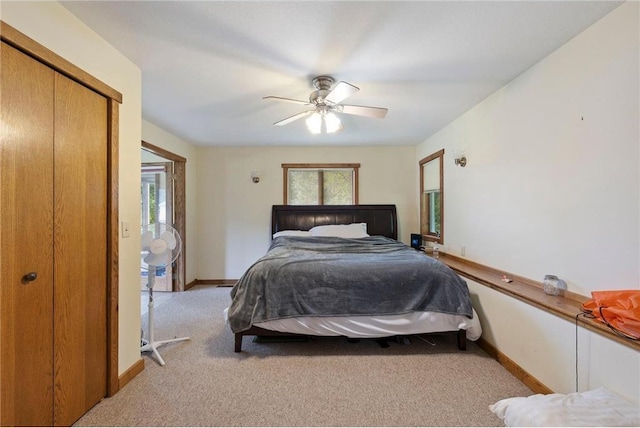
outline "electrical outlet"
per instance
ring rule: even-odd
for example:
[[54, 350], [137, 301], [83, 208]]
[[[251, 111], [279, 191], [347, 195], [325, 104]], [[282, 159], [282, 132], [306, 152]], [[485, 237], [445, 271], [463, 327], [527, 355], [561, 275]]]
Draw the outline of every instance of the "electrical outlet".
[[122, 223], [122, 237], [125, 238], [130, 237], [130, 224], [131, 223], [124, 221]]

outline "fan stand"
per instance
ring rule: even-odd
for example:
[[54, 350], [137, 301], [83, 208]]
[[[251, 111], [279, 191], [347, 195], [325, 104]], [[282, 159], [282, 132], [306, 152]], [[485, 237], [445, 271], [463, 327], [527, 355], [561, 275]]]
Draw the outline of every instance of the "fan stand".
[[157, 349], [164, 344], [181, 341], [190, 340], [189, 337], [178, 338], [160, 341], [156, 341], [154, 337], [154, 323], [153, 312], [154, 308], [153, 293], [153, 289], [157, 267], [149, 265], [148, 276], [148, 284], [147, 284], [149, 296], [148, 311], [148, 324], [149, 336], [148, 341], [143, 341], [143, 346], [141, 346], [141, 353], [144, 352], [152, 351], [161, 367], [165, 365], [164, 361]]

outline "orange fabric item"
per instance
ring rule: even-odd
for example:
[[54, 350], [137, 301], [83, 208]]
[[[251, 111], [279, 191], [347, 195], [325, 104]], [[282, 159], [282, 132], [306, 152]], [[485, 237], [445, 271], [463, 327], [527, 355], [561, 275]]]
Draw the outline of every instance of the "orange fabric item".
[[623, 333], [636, 339], [640, 339], [640, 290], [613, 290], [609, 291], [595, 291], [591, 293], [592, 298], [582, 304], [584, 311], [591, 313], [597, 319], [607, 324]]

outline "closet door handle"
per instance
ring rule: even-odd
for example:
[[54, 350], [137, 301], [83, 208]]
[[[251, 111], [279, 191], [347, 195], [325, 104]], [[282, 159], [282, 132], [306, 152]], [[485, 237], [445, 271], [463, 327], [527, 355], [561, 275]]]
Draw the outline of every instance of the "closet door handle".
[[28, 273], [22, 277], [22, 282], [25, 283], [31, 282], [36, 280], [37, 278], [37, 273], [35, 272], [30, 272]]

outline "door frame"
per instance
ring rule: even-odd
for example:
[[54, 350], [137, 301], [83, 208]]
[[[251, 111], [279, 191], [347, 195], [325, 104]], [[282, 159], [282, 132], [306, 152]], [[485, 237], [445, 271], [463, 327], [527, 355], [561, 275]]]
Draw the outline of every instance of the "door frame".
[[107, 208], [107, 294], [106, 298], [107, 310], [107, 396], [111, 396], [118, 392], [119, 388], [118, 363], [118, 309], [119, 265], [118, 261], [119, 233], [118, 175], [119, 167], [118, 158], [119, 148], [119, 106], [122, 102], [122, 94], [27, 36], [3, 21], [0, 21], [0, 39], [20, 51], [46, 65], [65, 76], [106, 97], [107, 101]]
[[[164, 201], [166, 205], [165, 218], [164, 223], [172, 227], [174, 226], [174, 162], [164, 159], [150, 162], [143, 161], [141, 164], [142, 187], [141, 192], [142, 196], [141, 203], [141, 224], [144, 229], [149, 223], [150, 208], [148, 204], [148, 194], [145, 190], [145, 183], [149, 183], [153, 182], [155, 193], [155, 202], [156, 222], [161, 222], [160, 217], [160, 200], [159, 196], [161, 185], [161, 181], [159, 175], [164, 174], [165, 182], [165, 197]], [[180, 260], [175, 260], [170, 265], [166, 279], [170, 278], [170, 281], [164, 283], [157, 275], [153, 290], [161, 292], [173, 292], [177, 289], [182, 280], [178, 267]], [[141, 287], [141, 291], [148, 291], [148, 279], [142, 276]], [[149, 173], [149, 169], [153, 170], [154, 179], [150, 180], [145, 176]], [[149, 153], [144, 147], [142, 150]], [[180, 256], [181, 249], [178, 255], [178, 259]]]
[[186, 232], [186, 163], [187, 159], [181, 156], [162, 148], [142, 140], [140, 148], [156, 155], [173, 162], [173, 177], [174, 181], [173, 204], [174, 227], [180, 236], [182, 241], [182, 250], [176, 261], [176, 268], [179, 280], [173, 282], [173, 291], [185, 291], [186, 271], [186, 243], [187, 241]]

